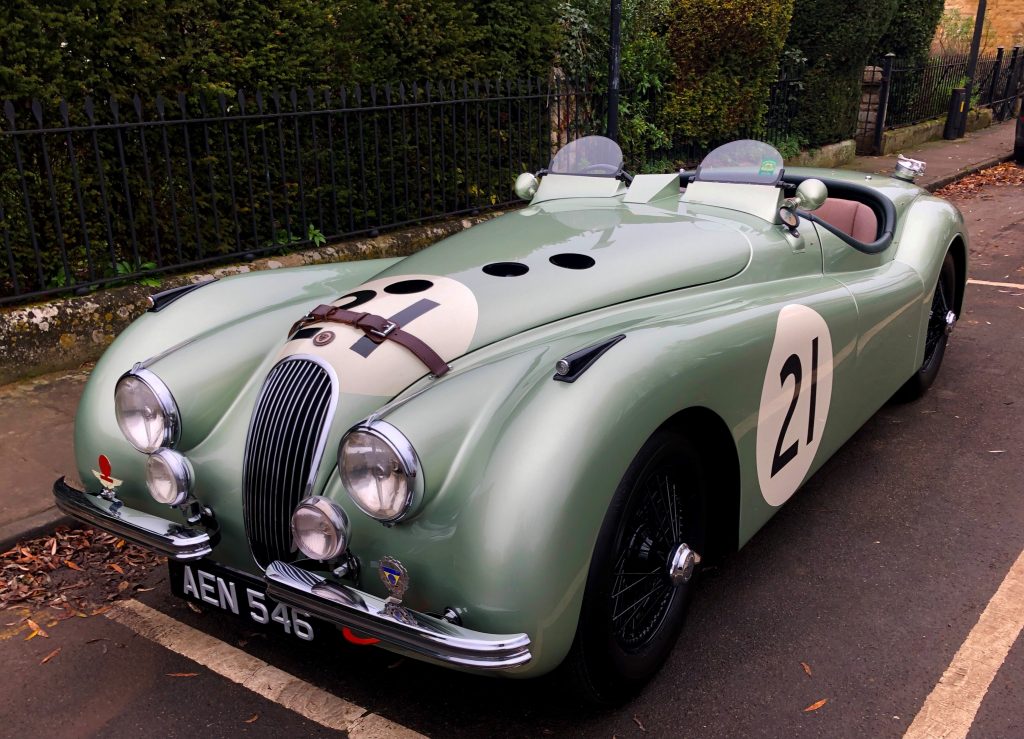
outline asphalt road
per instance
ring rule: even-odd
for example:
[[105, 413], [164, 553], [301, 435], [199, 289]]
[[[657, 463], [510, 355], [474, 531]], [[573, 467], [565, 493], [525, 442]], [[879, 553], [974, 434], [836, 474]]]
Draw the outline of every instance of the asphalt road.
[[[1024, 289], [969, 285], [965, 311], [951, 341], [938, 382], [922, 401], [884, 407], [743, 550], [709, 572], [700, 586], [689, 621], [668, 665], [636, 701], [616, 711], [583, 712], [564, 705], [549, 682], [524, 683], [460, 675], [333, 639], [316, 646], [299, 643], [275, 630], [259, 631], [217, 612], [196, 613], [168, 594], [165, 572], [155, 573], [138, 599], [159, 611], [402, 726], [429, 735], [486, 736], [900, 736], [907, 729], [1024, 547], [1024, 373]], [[103, 616], [69, 620], [49, 629], [49, 638], [24, 639], [24, 631], [0, 641], [0, 736], [317, 735], [332, 732]], [[989, 188], [962, 203], [972, 236], [972, 279], [1024, 284], [1024, 199], [1020, 188]], [[1024, 737], [1024, 637], [1018, 638], [987, 692], [971, 728], [970, 737]], [[823, 698], [828, 702], [810, 713], [803, 710]], [[40, 661], [59, 646], [62, 651], [44, 665]]]

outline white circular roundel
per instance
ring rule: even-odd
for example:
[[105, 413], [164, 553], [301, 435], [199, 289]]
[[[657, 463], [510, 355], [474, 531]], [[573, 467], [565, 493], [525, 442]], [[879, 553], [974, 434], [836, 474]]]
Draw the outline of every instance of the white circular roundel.
[[774, 340], [764, 380], [758, 416], [756, 455], [759, 484], [764, 499], [773, 506], [781, 505], [793, 494], [803, 481], [812, 463], [825, 430], [832, 391], [833, 353], [829, 329], [824, 319], [814, 310], [804, 305], [794, 304], [785, 307], [779, 312]]
[[[457, 280], [445, 276], [403, 274], [379, 278], [358, 286], [335, 301], [333, 305], [354, 311], [371, 313], [396, 322], [405, 331], [425, 342], [446, 362], [458, 357], [469, 349], [477, 325], [479, 310], [475, 296], [471, 289]], [[391, 397], [430, 370], [406, 348], [390, 341], [375, 343], [365, 336], [363, 331], [351, 325], [325, 322], [320, 324], [321, 332], [312, 337], [292, 340], [285, 344], [281, 355], [314, 354], [328, 361], [336, 369], [341, 393]]]

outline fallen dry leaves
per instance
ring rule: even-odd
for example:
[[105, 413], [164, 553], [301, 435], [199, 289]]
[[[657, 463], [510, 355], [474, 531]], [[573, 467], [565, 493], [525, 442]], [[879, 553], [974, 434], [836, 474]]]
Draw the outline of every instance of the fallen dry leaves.
[[809, 664], [805, 662], [801, 661], [800, 664], [807, 676], [812, 676], [812, 670]]
[[252, 716], [244, 721], [245, 723], [249, 724], [253, 723], [258, 720], [260, 714], [256, 713], [255, 712]]
[[40, 666], [46, 664], [59, 654], [61, 650], [61, 647], [58, 647], [45, 656], [40, 662]]
[[935, 194], [941, 197], [956, 197], [965, 198], [973, 196], [988, 186], [1010, 186], [1017, 187], [1024, 186], [1024, 167], [1012, 162], [1006, 162], [968, 176], [939, 190]]
[[26, 641], [38, 636], [46, 638], [49, 637], [48, 633], [31, 618], [26, 618], [26, 622], [31, 630], [30, 634], [25, 639]]
[[166, 673], [167, 676], [179, 678], [189, 678], [194, 677], [199, 674], [195, 672], [176, 672], [174, 673]]
[[[141, 548], [126, 543], [116, 536], [88, 528], [74, 529], [59, 527], [53, 534], [22, 542], [0, 555], [0, 610], [16, 606], [49, 607], [54, 612], [45, 614], [47, 626], [72, 617], [84, 617], [102, 612], [101, 605], [117, 598], [131, 595], [131, 591], [163, 559]], [[36, 621], [25, 619], [30, 631], [28, 638], [49, 636]]]
[[817, 710], [824, 706], [828, 701], [827, 697], [817, 701], [804, 708], [802, 712], [812, 712]]

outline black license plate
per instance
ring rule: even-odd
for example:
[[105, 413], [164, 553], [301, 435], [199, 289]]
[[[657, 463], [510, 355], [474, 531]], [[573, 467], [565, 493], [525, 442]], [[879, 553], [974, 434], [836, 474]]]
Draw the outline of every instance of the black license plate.
[[226, 611], [261, 625], [278, 625], [285, 633], [305, 641], [313, 641], [318, 626], [322, 627], [323, 623], [318, 623], [307, 613], [268, 598], [263, 583], [248, 575], [206, 561], [187, 563], [168, 560], [171, 588], [175, 595]]

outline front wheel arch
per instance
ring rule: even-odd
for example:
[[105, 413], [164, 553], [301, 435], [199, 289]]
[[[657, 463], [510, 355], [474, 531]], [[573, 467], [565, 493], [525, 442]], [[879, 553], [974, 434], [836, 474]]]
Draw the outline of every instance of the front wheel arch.
[[701, 554], [709, 561], [713, 562], [728, 554], [737, 551], [739, 543], [740, 501], [741, 497], [739, 458], [734, 440], [728, 425], [717, 413], [705, 407], [690, 407], [675, 414], [664, 423], [662, 428], [671, 428], [689, 437], [713, 471], [713, 488], [707, 501], [707, 551]]
[[957, 235], [953, 240], [948, 248], [948, 252], [953, 258], [956, 272], [955, 279], [955, 311], [958, 316], [962, 315], [962, 311], [967, 278], [967, 252], [965, 242], [961, 236]]
[[[962, 289], [962, 282], [958, 272], [956, 252], [951, 248], [944, 256], [931, 297], [928, 323], [925, 328], [925, 343], [923, 363], [905, 383], [895, 392], [894, 399], [898, 402], [907, 402], [920, 398], [934, 382], [941, 367], [948, 341], [948, 335], [952, 328], [952, 323], [947, 327], [943, 319], [948, 311], [952, 311], [954, 318], [958, 315], [957, 301]], [[930, 350], [927, 343], [937, 334], [937, 341]]]

